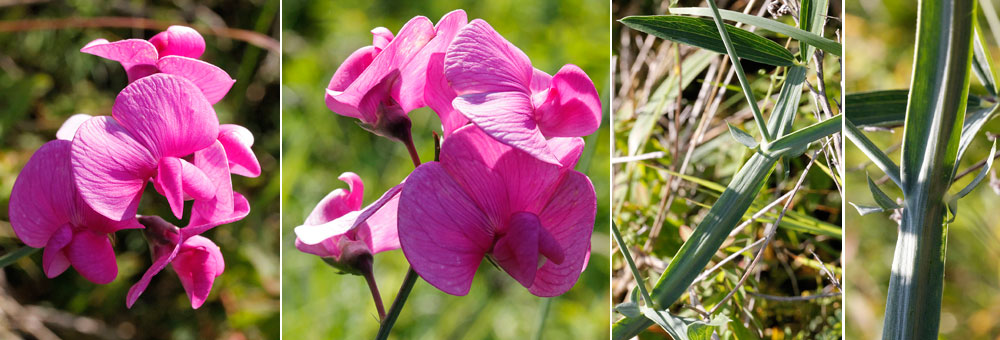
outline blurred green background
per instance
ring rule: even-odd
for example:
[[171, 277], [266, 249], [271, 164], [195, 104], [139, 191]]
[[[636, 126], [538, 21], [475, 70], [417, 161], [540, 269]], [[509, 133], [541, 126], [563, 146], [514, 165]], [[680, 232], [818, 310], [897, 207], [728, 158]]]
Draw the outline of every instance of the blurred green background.
[[[43, 338], [49, 335], [73, 339], [276, 339], [279, 332], [279, 233], [278, 176], [279, 132], [279, 55], [277, 51], [279, 1], [273, 0], [229, 1], [165, 1], [147, 2], [117, 0], [101, 2], [71, 1], [6, 1], [0, 4], [0, 132], [0, 256], [23, 246], [10, 229], [7, 212], [10, 192], [19, 171], [38, 147], [55, 137], [55, 133], [66, 118], [75, 113], [109, 115], [116, 94], [127, 84], [126, 74], [118, 63], [78, 52], [81, 47], [95, 39], [149, 38], [170, 24], [186, 24], [202, 30], [208, 48], [202, 59], [220, 67], [237, 80], [231, 92], [215, 106], [221, 122], [244, 125], [257, 137], [253, 148], [262, 166], [262, 176], [253, 179], [234, 176], [234, 189], [249, 198], [252, 212], [242, 221], [218, 227], [204, 234], [222, 248], [226, 266], [224, 274], [217, 278], [208, 301], [198, 310], [193, 310], [175, 273], [168, 269], [158, 274], [131, 310], [124, 306], [128, 289], [152, 263], [148, 247], [140, 231], [124, 231], [114, 234], [114, 245], [118, 257], [119, 277], [108, 285], [94, 285], [71, 269], [55, 279], [46, 279], [41, 266], [41, 251], [0, 270], [0, 338]], [[150, 188], [143, 197], [139, 214], [157, 214], [176, 224], [184, 225], [170, 214], [167, 202]], [[148, 21], [115, 21], [127, 17], [152, 19]], [[236, 34], [228, 28], [252, 31]], [[249, 36], [256, 40], [251, 45], [244, 40]]]
[[[996, 323], [1000, 310], [1000, 247], [1000, 220], [996, 219], [997, 185], [996, 181], [985, 181], [960, 201], [958, 217], [948, 228], [944, 291], [940, 327], [940, 339], [996, 339], [1000, 334], [1000, 323]], [[848, 93], [877, 90], [909, 88], [912, 69], [917, 9], [913, 1], [891, 0], [879, 1], [847, 1], [845, 28], [848, 45], [846, 64]], [[849, 207], [846, 216], [845, 254], [848, 265], [846, 304], [848, 309], [847, 338], [870, 339], [880, 336], [898, 224], [889, 219], [888, 213], [861, 216]], [[884, 175], [850, 142], [846, 148], [848, 202], [871, 205], [874, 201], [866, 185], [866, 171], [876, 180]], [[1000, 132], [1000, 121], [994, 119], [985, 126], [982, 133], [973, 141], [959, 167], [959, 172], [988, 156], [990, 147], [988, 136]], [[890, 132], [870, 132], [866, 135], [898, 162], [903, 129], [898, 128]], [[893, 198], [902, 198], [902, 193], [890, 182], [879, 187]], [[985, 95], [985, 90], [973, 75], [971, 89], [972, 94]], [[993, 36], [986, 34], [996, 66], [998, 51]], [[961, 190], [975, 174], [963, 178], [954, 185], [952, 192]], [[985, 25], [981, 10], [980, 23]]]
[[[534, 66], [551, 74], [567, 63], [577, 64], [591, 77], [604, 99], [608, 91], [609, 57], [608, 2], [599, 0], [553, 0], [528, 3], [510, 0], [482, 1], [387, 1], [353, 0], [326, 2], [287, 0], [283, 2], [283, 178], [282, 205], [284, 209], [282, 286], [283, 336], [290, 339], [337, 339], [374, 337], [378, 324], [375, 308], [364, 280], [359, 276], [338, 275], [318, 257], [298, 252], [294, 247], [294, 227], [299, 225], [320, 199], [333, 189], [347, 187], [336, 178], [343, 171], [357, 172], [365, 182], [365, 204], [370, 203], [412, 171], [412, 164], [403, 145], [369, 133], [356, 125], [357, 120], [333, 114], [324, 104], [324, 89], [340, 63], [357, 48], [372, 44], [370, 30], [381, 25], [395, 32], [412, 17], [423, 14], [435, 22], [450, 10], [463, 8], [471, 18], [482, 18], [530, 57]], [[536, 330], [543, 299], [532, 295], [508, 276], [485, 262], [480, 268], [468, 296], [455, 298], [419, 280], [393, 331], [394, 337], [406, 339], [528, 339]], [[575, 339], [604, 339], [609, 331], [608, 289], [609, 285], [609, 193], [608, 102], [604, 100], [604, 121], [599, 132], [586, 138], [587, 146], [576, 169], [589, 175], [597, 192], [598, 210], [589, 265], [573, 289], [553, 301], [542, 338]], [[396, 294], [408, 265], [401, 251], [392, 251], [375, 256], [375, 274], [387, 308]], [[416, 148], [424, 161], [433, 158], [431, 131], [440, 131], [439, 119], [429, 108], [411, 111]]]

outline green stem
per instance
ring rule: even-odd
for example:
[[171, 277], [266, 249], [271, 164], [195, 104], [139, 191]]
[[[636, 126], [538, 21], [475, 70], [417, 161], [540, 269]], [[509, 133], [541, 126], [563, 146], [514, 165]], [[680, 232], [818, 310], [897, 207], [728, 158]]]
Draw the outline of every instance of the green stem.
[[714, 0], [707, 0], [713, 12], [714, 19], [734, 68], [749, 105], [752, 110], [757, 127], [765, 143], [771, 142], [772, 138], [765, 125], [765, 121], [759, 108], [756, 100], [741, 64], [731, 41], [727, 30], [719, 12], [719, 10]]
[[397, 295], [386, 316], [381, 323], [375, 340], [384, 340], [388, 338], [389, 334], [403, 307], [408, 297], [419, 277], [415, 271], [411, 268], [408, 270], [403, 282]]
[[539, 316], [538, 322], [535, 333], [533, 339], [538, 340], [542, 339], [545, 323], [548, 314], [552, 304], [553, 298], [543, 298], [542, 309]]
[[612, 230], [614, 237], [620, 248], [624, 258], [629, 266], [638, 288], [648, 308], [656, 309], [651, 297], [645, 287], [645, 283], [634, 262], [627, 245], [624, 242], [620, 232], [616, 224], [612, 221]]
[[386, 316], [382, 298], [379, 291], [377, 284], [374, 277], [372, 264], [373, 260], [371, 256], [367, 256], [362, 260], [361, 267], [362, 275], [365, 279], [371, 292], [380, 320], [384, 320]]
[[945, 207], [943, 199], [950, 185], [960, 143], [960, 134], [965, 116], [972, 58], [972, 25], [975, 20], [975, 1], [971, 0], [919, 1], [917, 37], [910, 92], [908, 100], [901, 155], [901, 178], [904, 197], [904, 209], [896, 245], [888, 291], [883, 329], [883, 339], [937, 339], [941, 307], [946, 246]]
[[16, 250], [0, 257], [0, 268], [3, 268], [15, 262], [20, 259], [34, 253], [42, 248], [35, 248], [27, 246], [24, 246]]
[[422, 164], [412, 139], [412, 136], [403, 141], [403, 143], [406, 147], [410, 157], [413, 162], [414, 166], [417, 167]]

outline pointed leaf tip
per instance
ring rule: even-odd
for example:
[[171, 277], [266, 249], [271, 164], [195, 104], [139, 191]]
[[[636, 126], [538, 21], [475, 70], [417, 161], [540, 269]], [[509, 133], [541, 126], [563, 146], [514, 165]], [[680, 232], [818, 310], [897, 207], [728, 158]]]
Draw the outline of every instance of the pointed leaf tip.
[[736, 141], [742, 144], [751, 149], [757, 148], [758, 143], [750, 134], [735, 126], [731, 124], [727, 121], [728, 128], [731, 135]]

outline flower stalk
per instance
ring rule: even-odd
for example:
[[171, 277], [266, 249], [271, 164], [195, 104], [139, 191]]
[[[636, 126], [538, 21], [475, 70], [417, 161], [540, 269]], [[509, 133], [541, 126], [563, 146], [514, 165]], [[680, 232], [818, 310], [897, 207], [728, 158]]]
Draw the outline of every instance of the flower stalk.
[[907, 109], [901, 158], [901, 179], [904, 198], [904, 209], [895, 250], [888, 292], [883, 329], [883, 339], [937, 339], [943, 284], [946, 243], [945, 208], [944, 198], [950, 186], [957, 160], [961, 132], [965, 116], [972, 58], [972, 28], [975, 21], [975, 2], [971, 0], [920, 1], [914, 69]]
[[415, 271], [411, 268], [409, 268], [398, 293], [386, 316], [380, 325], [379, 330], [376, 336], [376, 340], [383, 340], [387, 339], [407, 299], [419, 277]]

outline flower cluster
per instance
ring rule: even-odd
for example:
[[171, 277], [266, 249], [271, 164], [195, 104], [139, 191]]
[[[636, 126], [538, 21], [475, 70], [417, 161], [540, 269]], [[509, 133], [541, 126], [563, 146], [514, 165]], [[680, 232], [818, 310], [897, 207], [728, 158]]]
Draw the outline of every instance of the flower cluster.
[[[125, 68], [130, 82], [116, 97], [110, 116], [74, 115], [57, 132], [57, 140], [46, 143], [29, 160], [15, 182], [9, 207], [11, 224], [17, 236], [29, 246], [43, 249], [43, 267], [47, 277], [55, 277], [72, 265], [85, 279], [103, 285], [114, 280], [118, 272], [109, 234], [125, 229], [144, 229], [154, 261], [152, 265], [129, 291], [126, 303], [130, 308], [155, 275], [170, 264], [178, 276], [194, 308], [200, 307], [208, 296], [215, 278], [222, 273], [224, 266], [220, 248], [200, 234], [216, 226], [240, 220], [250, 212], [247, 200], [232, 188], [231, 175], [260, 176], [260, 166], [251, 149], [253, 137], [249, 130], [239, 125], [220, 124], [213, 105], [224, 97], [234, 82], [223, 69], [198, 59], [206, 48], [202, 36], [191, 28], [174, 26], [148, 40], [132, 39], [113, 42], [98, 38], [80, 51], [117, 61]], [[150, 181], [157, 192], [165, 197], [175, 218], [184, 219], [184, 201], [193, 200], [187, 226], [179, 228], [156, 216], [137, 215], [141, 196]]]
[[[592, 80], [576, 65], [565, 65], [554, 76], [533, 67], [529, 58], [482, 19], [468, 21], [465, 11], [457, 10], [445, 15], [435, 26], [426, 17], [414, 17], [395, 34], [383, 27], [373, 29], [373, 45], [360, 48], [348, 57], [333, 76], [326, 91], [326, 104], [334, 113], [359, 119], [364, 127], [377, 134], [403, 142], [410, 150], [417, 169], [371, 204], [362, 208], [363, 184], [357, 175], [347, 172], [340, 177], [351, 189], [337, 189], [323, 199], [296, 233], [298, 250], [319, 256], [347, 272], [358, 257], [401, 248], [412, 269], [428, 283], [448, 294], [466, 295], [481, 261], [487, 257], [533, 294], [545, 297], [561, 295], [573, 287], [587, 263], [596, 210], [596, 195], [588, 176], [573, 169], [585, 146], [582, 137], [596, 132], [601, 122], [601, 102]], [[426, 105], [440, 117], [443, 139], [438, 160], [421, 164], [413, 149], [408, 113]]]

